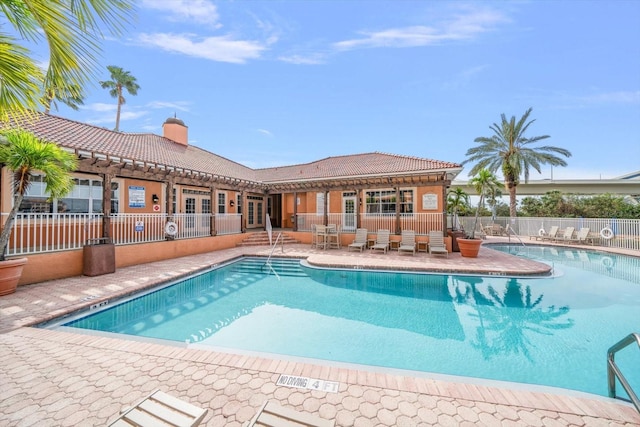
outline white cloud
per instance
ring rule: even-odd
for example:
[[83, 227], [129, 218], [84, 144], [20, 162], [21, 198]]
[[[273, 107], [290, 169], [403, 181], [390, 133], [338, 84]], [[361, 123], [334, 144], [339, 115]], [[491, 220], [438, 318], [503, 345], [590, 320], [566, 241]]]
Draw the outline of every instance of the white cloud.
[[277, 59], [281, 61], [294, 64], [309, 65], [313, 65], [322, 64], [326, 62], [326, 55], [317, 53], [306, 56], [301, 55], [281, 56]]
[[592, 104], [640, 104], [640, 91], [617, 91], [615, 92], [605, 92], [586, 96], [579, 98], [583, 101]]
[[97, 112], [115, 112], [117, 108], [117, 104], [115, 104], [115, 100], [113, 104], [98, 103], [94, 103], [85, 105], [78, 107], [82, 110], [85, 110]]
[[236, 63], [241, 64], [250, 59], [257, 59], [266, 48], [264, 44], [256, 41], [234, 40], [230, 36], [206, 37], [198, 39], [194, 34], [179, 34], [161, 33], [149, 34], [143, 33], [138, 36], [138, 41], [146, 45], [153, 46], [171, 52], [184, 54], [190, 56], [221, 62]]
[[205, 0], [142, 0], [140, 5], [144, 8], [158, 10], [163, 12], [167, 12], [166, 19], [173, 21], [186, 21], [204, 24], [208, 24], [217, 28], [221, 26], [219, 23], [219, 17], [217, 7], [209, 1]]
[[457, 89], [461, 87], [465, 86], [471, 82], [474, 78], [489, 67], [486, 65], [481, 65], [479, 66], [473, 67], [462, 71], [459, 73], [453, 76], [452, 80], [444, 84], [444, 89]]
[[333, 44], [334, 48], [344, 51], [361, 48], [391, 47], [396, 48], [425, 46], [437, 44], [447, 41], [451, 41], [472, 39], [485, 32], [493, 30], [497, 25], [508, 20], [502, 13], [490, 10], [467, 10], [466, 13], [459, 14], [447, 22], [436, 25], [428, 26], [422, 25], [388, 29], [379, 31], [360, 31], [362, 37], [338, 42]]
[[166, 101], [153, 101], [148, 103], [147, 102], [147, 107], [154, 109], [173, 109], [182, 111], [186, 112], [190, 111], [189, 106], [191, 103], [187, 101], [168, 102]]
[[258, 132], [270, 137], [273, 137], [273, 135], [270, 131], [263, 129], [257, 129], [257, 133]]

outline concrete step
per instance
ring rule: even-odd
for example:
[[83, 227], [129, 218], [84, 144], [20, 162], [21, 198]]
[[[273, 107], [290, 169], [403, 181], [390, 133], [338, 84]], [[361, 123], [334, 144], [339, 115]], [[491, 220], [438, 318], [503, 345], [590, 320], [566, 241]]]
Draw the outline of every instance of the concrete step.
[[[269, 241], [268, 234], [265, 230], [264, 232], [260, 232], [252, 233], [246, 238], [235, 246], [269, 246]], [[284, 242], [285, 245], [290, 244], [296, 244], [301, 242], [291, 237], [285, 233], [282, 233], [281, 239], [278, 243]], [[277, 237], [278, 233], [273, 232], [272, 237], [274, 243]]]

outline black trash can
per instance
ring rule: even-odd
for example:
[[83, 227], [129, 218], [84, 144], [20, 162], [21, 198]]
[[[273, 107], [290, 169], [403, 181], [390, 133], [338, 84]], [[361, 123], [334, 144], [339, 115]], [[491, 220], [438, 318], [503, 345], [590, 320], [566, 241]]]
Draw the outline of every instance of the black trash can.
[[457, 240], [458, 237], [463, 238], [465, 237], [465, 233], [462, 231], [458, 230], [452, 231], [454, 230], [448, 230], [448, 236], [451, 237], [452, 243], [452, 252], [460, 252]]
[[83, 274], [87, 276], [95, 276], [112, 273], [116, 272], [115, 255], [115, 245], [107, 238], [99, 238], [95, 239], [89, 239], [86, 245], [83, 246]]

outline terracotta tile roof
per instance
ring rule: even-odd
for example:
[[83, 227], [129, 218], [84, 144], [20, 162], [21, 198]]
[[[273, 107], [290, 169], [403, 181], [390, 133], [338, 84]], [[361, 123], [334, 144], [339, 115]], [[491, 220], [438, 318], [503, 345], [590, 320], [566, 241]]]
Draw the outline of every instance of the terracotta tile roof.
[[150, 134], [118, 132], [103, 128], [43, 113], [37, 113], [34, 120], [20, 122], [21, 126], [35, 134], [39, 137], [65, 147], [150, 163], [154, 163], [227, 177], [256, 181], [254, 170], [240, 164], [197, 147], [183, 145], [158, 135]]
[[230, 160], [194, 146], [186, 146], [161, 136], [152, 134], [118, 132], [44, 113], [35, 113], [33, 120], [20, 122], [22, 127], [34, 133], [39, 137], [71, 149], [174, 167], [228, 177], [263, 183], [292, 182], [303, 180], [317, 180], [346, 177], [365, 177], [432, 173], [446, 170], [455, 176], [463, 168], [460, 164], [422, 158], [376, 152], [341, 156], [330, 157], [309, 163], [274, 168], [252, 169]]
[[346, 177], [354, 177], [387, 176], [403, 174], [433, 173], [439, 171], [462, 169], [460, 164], [410, 156], [398, 155], [377, 152], [330, 157], [309, 163], [274, 168], [256, 169], [257, 177], [261, 182], [268, 183], [320, 179], [326, 179]]

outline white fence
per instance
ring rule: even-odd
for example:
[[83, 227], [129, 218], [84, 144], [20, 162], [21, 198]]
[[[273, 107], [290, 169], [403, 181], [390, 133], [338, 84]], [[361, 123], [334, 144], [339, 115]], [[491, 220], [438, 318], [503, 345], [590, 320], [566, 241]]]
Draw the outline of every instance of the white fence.
[[[490, 217], [480, 217], [478, 223], [485, 227], [495, 223], [504, 227], [508, 226], [516, 234], [520, 236], [530, 236], [539, 235], [542, 229], [547, 233], [553, 225], [562, 230], [572, 226], [577, 231], [584, 227], [589, 228], [590, 234], [597, 241], [597, 245], [615, 248], [640, 250], [640, 220], [630, 219], [571, 218], [533, 217], [519, 217], [511, 219], [510, 217], [498, 217], [494, 219]], [[460, 217], [460, 222], [465, 230], [472, 230], [474, 222], [474, 217]], [[604, 238], [600, 233], [605, 229], [610, 229], [614, 237]], [[480, 229], [479, 225], [476, 229]]]
[[[434, 214], [418, 213], [416, 214], [401, 214], [399, 218], [399, 224], [396, 223], [396, 214], [361, 214], [360, 219], [360, 227], [365, 228], [372, 232], [382, 229], [390, 230], [392, 234], [395, 233], [397, 224], [400, 229], [410, 230], [414, 230], [417, 235], [427, 235], [430, 230], [441, 230], [443, 214]], [[327, 215], [327, 224], [336, 224], [342, 231], [355, 231], [356, 225], [355, 214], [332, 213]], [[320, 214], [297, 214], [298, 231], [311, 231], [313, 225], [324, 225], [324, 215]]]
[[[6, 256], [15, 256], [56, 251], [79, 249], [92, 239], [103, 238], [102, 214], [45, 214], [21, 213], [16, 216]], [[112, 241], [117, 245], [162, 241], [166, 239], [165, 226], [169, 219], [177, 224], [178, 232], [174, 238], [185, 239], [210, 236], [214, 225], [216, 236], [241, 233], [241, 214], [177, 214], [170, 218], [163, 214], [118, 214], [110, 216]], [[640, 220], [614, 219], [519, 217], [512, 220], [508, 217], [480, 217], [479, 222], [484, 226], [498, 224], [504, 227], [508, 225], [513, 232], [520, 236], [538, 235], [541, 228], [548, 232], [553, 225], [562, 229], [573, 227], [577, 230], [584, 227], [589, 228], [598, 245], [623, 249], [640, 250]], [[441, 230], [442, 214], [400, 214], [399, 229], [412, 229], [419, 235], [426, 235], [431, 230]], [[396, 230], [397, 219], [395, 214], [362, 214], [360, 218], [360, 226], [374, 232], [380, 229], [389, 229], [393, 234]], [[332, 213], [327, 215], [327, 224], [336, 224], [344, 231], [355, 230], [355, 214]], [[324, 224], [324, 215], [310, 214], [297, 214], [298, 231], [311, 231], [312, 224]], [[465, 230], [472, 230], [474, 217], [459, 217], [460, 221]], [[605, 227], [613, 232], [612, 239], [598, 238]]]
[[[6, 256], [14, 256], [68, 250], [79, 249], [93, 240], [103, 237], [103, 214], [46, 214], [20, 213], [16, 216]], [[174, 239], [185, 239], [211, 236], [212, 220], [216, 230], [216, 235], [241, 233], [241, 214], [212, 215], [208, 214], [177, 214], [170, 218], [164, 214], [117, 214], [110, 217], [112, 242], [117, 245], [136, 244], [166, 240], [165, 225], [170, 220], [176, 223], [178, 231]]]

